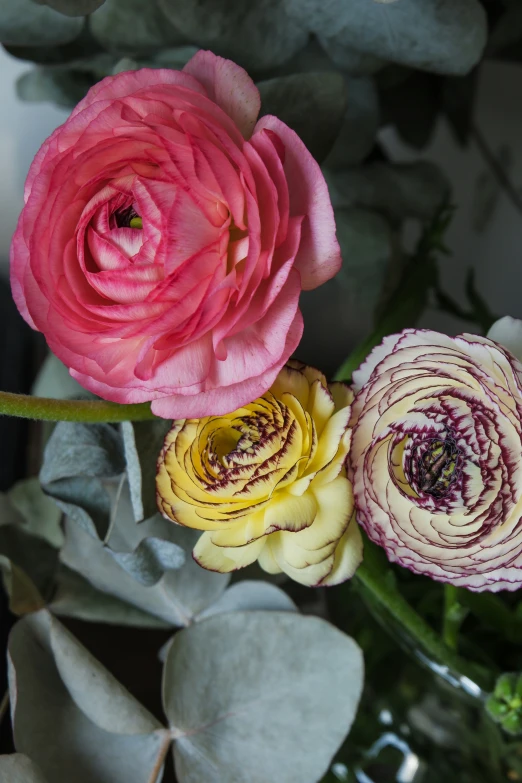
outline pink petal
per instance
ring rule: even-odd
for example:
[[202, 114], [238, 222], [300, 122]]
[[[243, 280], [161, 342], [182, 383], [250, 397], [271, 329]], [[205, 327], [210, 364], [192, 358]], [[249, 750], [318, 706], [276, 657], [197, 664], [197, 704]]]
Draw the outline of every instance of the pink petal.
[[251, 137], [260, 109], [261, 103], [259, 92], [252, 80], [245, 70], [233, 62], [218, 56], [209, 51], [199, 50], [184, 67], [183, 73], [192, 75], [205, 88], [208, 95], [215, 102], [230, 116], [242, 133], [246, 140]]
[[336, 275], [342, 263], [339, 245], [337, 241], [334, 215], [326, 182], [319, 166], [296, 133], [274, 116], [267, 115], [260, 119], [254, 128], [254, 136], [260, 131], [266, 129], [272, 130], [284, 143], [285, 151], [284, 169], [288, 183], [290, 199], [290, 216], [304, 215], [301, 244], [296, 259], [296, 268], [300, 271], [304, 290], [314, 289]]
[[303, 324], [301, 313], [297, 311], [291, 327], [288, 332], [284, 351], [278, 363], [257, 376], [229, 386], [184, 396], [176, 395], [154, 400], [151, 407], [156, 415], [168, 419], [199, 418], [211, 415], [222, 415], [233, 411], [250, 402], [265, 393], [273, 383], [280, 370], [299, 343], [302, 334]]

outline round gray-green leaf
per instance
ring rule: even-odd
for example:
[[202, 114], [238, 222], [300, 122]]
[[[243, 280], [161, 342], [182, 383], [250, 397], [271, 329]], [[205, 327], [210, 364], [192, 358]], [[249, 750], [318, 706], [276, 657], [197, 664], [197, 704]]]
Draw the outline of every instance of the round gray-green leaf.
[[328, 154], [341, 128], [346, 104], [346, 91], [344, 79], [338, 72], [308, 72], [279, 77], [257, 83], [261, 98], [261, 115], [275, 115], [297, 133], [315, 158], [321, 162]]
[[[63, 681], [56, 664], [51, 639], [51, 623], [57, 623], [45, 610], [26, 617], [15, 625], [9, 638], [9, 685], [12, 705], [14, 738], [17, 749], [31, 758], [41, 769], [49, 783], [114, 783], [121, 780], [127, 783], [142, 783], [149, 780], [164, 738], [160, 730], [139, 734], [120, 734], [102, 729], [78, 706]], [[96, 682], [101, 670], [109, 691], [105, 697], [100, 695], [99, 680], [93, 691], [94, 699], [87, 693], [83, 695], [90, 701], [88, 713], [96, 715], [95, 703], [100, 709], [111, 708], [108, 704], [114, 681], [98, 662], [94, 663], [82, 653], [75, 655], [80, 646], [77, 641], [68, 652], [72, 657], [70, 664], [77, 672], [76, 686], [87, 690], [91, 679]], [[146, 713], [145, 708], [136, 708], [131, 697], [120, 701], [122, 686], [115, 686], [116, 703], [130, 712], [117, 718], [116, 730], [121, 727], [121, 720], [128, 725], [133, 722], [145, 729], [159, 724], [151, 715], [149, 721], [135, 717]]]
[[325, 166], [334, 168], [357, 165], [368, 155], [374, 145], [380, 122], [379, 100], [377, 91], [374, 81], [369, 77], [364, 78], [350, 77], [347, 82], [347, 107], [339, 133], [324, 163]]
[[4, 755], [0, 756], [0, 783], [46, 783], [44, 776], [34, 763], [25, 755], [19, 753], [15, 753], [10, 755]]
[[329, 46], [338, 52], [344, 46], [362, 51], [382, 59], [430, 71], [452, 75], [462, 75], [470, 71], [480, 60], [487, 40], [487, 22], [485, 10], [478, 0], [404, 0], [386, 4], [363, 0], [288, 0], [289, 10], [300, 23], [306, 23], [311, 31], [315, 32], [328, 52]]
[[65, 16], [46, 6], [37, 4], [30, 0], [0, 0], [0, 41], [4, 44], [16, 46], [47, 45], [55, 45], [67, 43], [73, 41], [81, 32], [84, 22], [83, 18], [73, 18]]
[[175, 27], [184, 33], [189, 41], [201, 47], [208, 48], [218, 55], [230, 58], [248, 70], [259, 71], [275, 68], [289, 59], [307, 43], [308, 35], [298, 19], [293, 18], [287, 13], [286, 4], [280, 0], [202, 0], [188, 3], [183, 0], [159, 0], [160, 7]]
[[106, 0], [31, 0], [40, 5], [44, 5], [48, 6], [62, 14], [73, 17], [78, 16], [83, 16], [91, 13], [101, 6]]
[[157, 0], [108, 0], [89, 17], [89, 23], [93, 36], [109, 51], [128, 55], [134, 57], [155, 53], [160, 49], [184, 43], [185, 38], [169, 21], [158, 7]]
[[216, 616], [188, 628], [176, 635], [168, 652], [164, 676], [164, 708], [171, 726], [178, 736], [174, 748], [176, 774], [180, 783], [268, 783], [317, 783], [328, 768], [332, 758], [348, 733], [355, 716], [363, 685], [363, 662], [361, 652], [355, 642], [325, 621], [289, 612], [261, 612], [232, 613]]

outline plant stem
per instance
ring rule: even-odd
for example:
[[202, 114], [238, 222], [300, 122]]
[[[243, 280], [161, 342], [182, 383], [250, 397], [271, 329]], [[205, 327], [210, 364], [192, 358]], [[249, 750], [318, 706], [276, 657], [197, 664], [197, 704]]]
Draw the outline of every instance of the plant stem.
[[365, 558], [353, 577], [367, 589], [372, 597], [409, 635], [427, 657], [448, 668], [451, 673], [467, 677], [478, 684], [483, 689], [488, 690], [492, 687], [487, 673], [478, 665], [464, 659], [444, 643], [439, 636], [405, 599], [397, 589], [391, 589], [390, 584], [383, 573], [378, 571], [368, 564]]
[[159, 783], [158, 779], [172, 741], [172, 736], [170, 732], [165, 732], [165, 737], [159, 749], [157, 758], [148, 780], [148, 783]]
[[458, 646], [458, 638], [460, 627], [467, 614], [467, 609], [461, 605], [458, 599], [458, 590], [454, 585], [444, 584], [444, 598], [443, 639], [446, 645], [452, 649], [457, 650]]
[[2, 723], [9, 706], [10, 697], [7, 689], [0, 703], [0, 725]]
[[113, 423], [124, 421], [135, 421], [148, 420], [156, 418], [152, 412], [149, 403], [122, 405], [116, 403], [94, 400], [61, 400], [21, 395], [8, 392], [0, 392], [0, 414], [46, 421], [108, 422]]

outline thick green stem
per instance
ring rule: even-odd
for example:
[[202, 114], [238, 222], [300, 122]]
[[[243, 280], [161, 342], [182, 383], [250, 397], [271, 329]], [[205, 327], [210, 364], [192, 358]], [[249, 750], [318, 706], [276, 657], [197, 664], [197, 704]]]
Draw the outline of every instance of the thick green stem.
[[429, 659], [448, 667], [452, 675], [459, 675], [467, 677], [478, 684], [482, 689], [489, 690], [492, 685], [487, 672], [481, 666], [463, 658], [447, 645], [427, 622], [418, 614], [397, 589], [393, 589], [383, 573], [376, 570], [365, 558], [354, 577], [369, 593], [372, 599], [404, 629], [418, 649]]
[[149, 420], [156, 418], [152, 412], [149, 403], [122, 405], [109, 402], [94, 400], [61, 400], [20, 395], [8, 392], [0, 392], [0, 414], [45, 421], [110, 422], [133, 421]]

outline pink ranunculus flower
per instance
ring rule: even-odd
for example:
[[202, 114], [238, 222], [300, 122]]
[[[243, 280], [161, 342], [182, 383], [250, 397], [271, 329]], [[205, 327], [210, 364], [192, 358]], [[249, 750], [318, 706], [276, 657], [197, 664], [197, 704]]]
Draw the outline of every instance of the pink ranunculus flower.
[[11, 279], [14, 298], [26, 321], [44, 334], [50, 347], [83, 386], [104, 398], [121, 403], [152, 401], [152, 412], [167, 418], [185, 418], [227, 413], [265, 393], [299, 342], [303, 326], [298, 301], [301, 289], [313, 289], [335, 275], [341, 263], [329, 193], [319, 167], [297, 135], [273, 115], [257, 120], [260, 107], [259, 92], [243, 68], [208, 51], [199, 51], [181, 71], [143, 69], [106, 78], [92, 88], [64, 124], [43, 144], [31, 167], [25, 188], [25, 203], [11, 247]]

